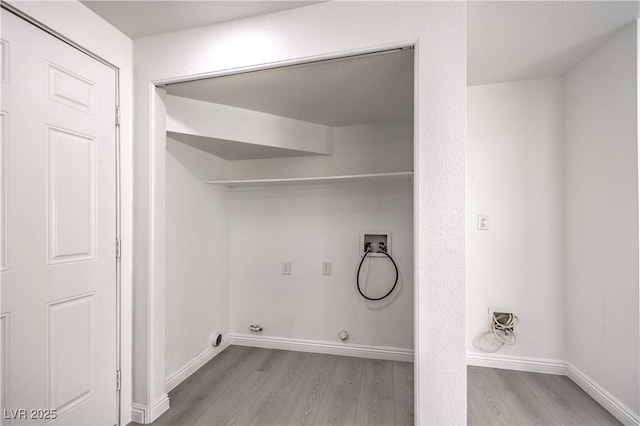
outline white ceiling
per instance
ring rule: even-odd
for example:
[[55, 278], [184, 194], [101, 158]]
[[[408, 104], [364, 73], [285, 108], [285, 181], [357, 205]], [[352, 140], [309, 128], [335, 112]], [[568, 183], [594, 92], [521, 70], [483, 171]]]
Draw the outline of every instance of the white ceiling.
[[191, 1], [185, 0], [163, 1], [145, 0], [141, 1], [133, 0], [81, 0], [81, 2], [132, 39], [235, 20], [311, 5], [319, 1], [296, 0], [292, 1]]
[[[410, 120], [412, 115], [413, 54], [408, 52], [270, 70], [169, 86], [168, 93], [334, 126], [385, 121]], [[562, 75], [586, 57], [625, 25], [640, 17], [640, 0], [627, 1], [474, 1], [468, 3], [467, 30], [467, 78], [470, 85], [541, 78]], [[318, 2], [286, 1], [86, 1], [82, 2], [114, 25], [133, 38], [259, 15], [312, 4]]]
[[467, 42], [467, 65], [468, 81], [470, 85], [541, 78], [562, 75], [586, 57], [625, 25], [639, 17], [640, 1], [505, 1], [479, 2], [468, 3]]
[[172, 95], [238, 107], [320, 124], [331, 127], [384, 122], [409, 121], [413, 120], [413, 49], [305, 64], [168, 85], [167, 92]]

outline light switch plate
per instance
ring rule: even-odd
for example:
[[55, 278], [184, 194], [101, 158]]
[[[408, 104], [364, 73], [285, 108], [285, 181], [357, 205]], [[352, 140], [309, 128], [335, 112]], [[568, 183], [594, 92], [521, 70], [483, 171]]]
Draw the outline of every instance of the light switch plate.
[[330, 261], [322, 261], [322, 275], [331, 275], [332, 273], [332, 262]]

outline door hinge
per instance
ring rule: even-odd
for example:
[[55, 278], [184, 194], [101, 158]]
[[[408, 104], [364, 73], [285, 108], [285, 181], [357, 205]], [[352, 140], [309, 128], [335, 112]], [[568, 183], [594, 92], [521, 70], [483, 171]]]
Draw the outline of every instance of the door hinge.
[[120, 125], [120, 108], [121, 107], [117, 106], [115, 108], [115, 121], [116, 127], [119, 127]]
[[116, 259], [120, 259], [121, 257], [121, 241], [120, 239], [116, 239]]
[[120, 391], [121, 389], [121, 372], [122, 371], [118, 370], [116, 372], [116, 383], [117, 391]]

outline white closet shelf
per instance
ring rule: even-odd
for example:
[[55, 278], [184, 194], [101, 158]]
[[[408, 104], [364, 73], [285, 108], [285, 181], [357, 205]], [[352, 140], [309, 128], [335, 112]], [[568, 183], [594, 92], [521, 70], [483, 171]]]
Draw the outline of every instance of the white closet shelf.
[[231, 180], [210, 180], [205, 183], [222, 186], [230, 188], [283, 185], [318, 184], [331, 184], [345, 182], [383, 181], [398, 180], [411, 180], [413, 175], [413, 171], [378, 173], [351, 175], [312, 177], [285, 178], [267, 179]]

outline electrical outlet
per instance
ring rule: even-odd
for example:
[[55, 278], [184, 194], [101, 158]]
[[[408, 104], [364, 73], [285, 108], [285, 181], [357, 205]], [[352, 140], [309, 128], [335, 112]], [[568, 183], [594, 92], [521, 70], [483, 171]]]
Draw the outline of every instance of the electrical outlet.
[[291, 262], [289, 261], [284, 261], [286, 262], [282, 262], [281, 269], [282, 276], [283, 275], [291, 275]]
[[488, 230], [489, 228], [489, 216], [480, 214], [477, 217], [477, 229], [480, 230]]
[[322, 261], [322, 275], [331, 275], [332, 273], [332, 262], [330, 261]]

